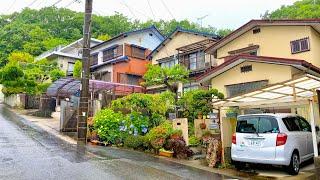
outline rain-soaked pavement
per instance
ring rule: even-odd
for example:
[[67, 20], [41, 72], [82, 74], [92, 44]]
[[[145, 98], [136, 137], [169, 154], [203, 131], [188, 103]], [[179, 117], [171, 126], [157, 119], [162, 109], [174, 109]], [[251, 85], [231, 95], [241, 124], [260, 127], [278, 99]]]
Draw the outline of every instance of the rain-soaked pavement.
[[78, 179], [76, 180], [88, 179], [160, 179], [230, 179], [230, 177], [220, 175], [178, 164], [141, 153], [105, 147], [97, 147], [76, 145], [72, 145], [51, 135], [16, 115], [3, 105], [0, 104], [0, 179], [4, 179], [8, 180], [15, 179], [26, 179], [30, 180], [45, 179]]

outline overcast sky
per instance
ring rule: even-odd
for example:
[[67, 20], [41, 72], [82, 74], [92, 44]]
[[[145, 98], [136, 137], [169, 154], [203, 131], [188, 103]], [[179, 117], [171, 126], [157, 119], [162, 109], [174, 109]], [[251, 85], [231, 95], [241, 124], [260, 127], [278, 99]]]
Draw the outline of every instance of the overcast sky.
[[[289, 5], [298, 0], [93, 0], [94, 12], [95, 14], [106, 15], [112, 15], [116, 11], [122, 13], [127, 16], [134, 19], [139, 19], [143, 21], [150, 19], [163, 19], [168, 20], [174, 18], [179, 20], [186, 19], [200, 24], [199, 18], [203, 17], [202, 22], [203, 26], [210, 25], [219, 28], [229, 28], [234, 29], [252, 19], [256, 19], [267, 10], [272, 11], [282, 6], [280, 5]], [[0, 14], [8, 14], [22, 9], [28, 6], [31, 8], [38, 9], [47, 6], [51, 6], [57, 2], [56, 7], [67, 7], [76, 11], [84, 11], [84, 0], [77, 0], [81, 3], [73, 2], [74, 0], [49, 0], [0, 0]]]

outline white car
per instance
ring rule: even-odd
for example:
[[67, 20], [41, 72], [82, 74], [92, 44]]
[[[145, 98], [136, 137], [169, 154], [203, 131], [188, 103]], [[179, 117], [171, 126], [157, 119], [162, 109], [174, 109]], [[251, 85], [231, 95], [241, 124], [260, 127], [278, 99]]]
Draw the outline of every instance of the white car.
[[[301, 163], [314, 157], [314, 153], [311, 129], [310, 124], [302, 117], [292, 114], [252, 114], [248, 115], [244, 115], [238, 116], [237, 121], [236, 133], [232, 137], [231, 157], [236, 167], [239, 169], [246, 163], [281, 165], [286, 166], [289, 174], [295, 175], [299, 173]], [[317, 126], [317, 131], [320, 131]], [[319, 137], [318, 139], [318, 145], [319, 143]]]

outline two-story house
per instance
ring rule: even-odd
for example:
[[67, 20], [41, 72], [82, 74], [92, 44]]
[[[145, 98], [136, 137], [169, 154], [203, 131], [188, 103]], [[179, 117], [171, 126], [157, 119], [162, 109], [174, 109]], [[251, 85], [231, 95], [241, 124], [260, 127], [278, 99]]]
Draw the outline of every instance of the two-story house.
[[126, 84], [135, 85], [139, 85], [147, 69], [147, 64], [151, 62], [146, 58], [148, 54], [160, 44], [164, 39], [163, 35], [159, 32], [155, 26], [152, 26], [147, 28], [123, 33], [116, 36], [107, 41], [92, 47], [91, 56], [91, 70], [93, 77], [93, 79], [106, 81], [108, 82]]
[[[190, 79], [189, 83], [185, 84], [179, 84], [178, 90], [181, 92], [186, 91], [191, 89], [195, 89], [199, 87], [198, 83], [193, 81], [193, 78], [211, 68], [215, 66], [216, 62], [214, 56], [210, 54], [204, 52], [204, 50], [217, 42], [220, 37], [214, 34], [207, 33], [188, 30], [178, 27], [156, 48], [152, 51], [148, 58], [152, 59], [152, 64], [159, 65], [162, 67], [171, 67], [177, 64], [185, 66], [190, 72]], [[160, 92], [166, 89], [162, 86], [153, 86], [148, 88], [148, 92], [152, 93]]]
[[239, 28], [210, 47], [206, 49], [206, 53], [214, 55], [219, 65], [197, 78], [200, 83], [206, 83], [216, 88], [222, 92], [228, 97], [234, 96], [240, 94], [272, 84], [282, 82], [307, 73], [319, 76], [320, 58], [320, 19], [311, 19], [307, 20], [252, 20]]
[[[46, 59], [50, 61], [56, 61], [58, 65], [62, 71], [66, 72], [66, 75], [72, 75], [73, 71], [73, 68], [76, 60], [81, 60], [82, 58], [83, 39], [82, 38], [78, 40], [73, 42], [68, 45], [64, 46], [61, 45], [54, 48], [53, 49], [43, 53], [37, 57], [36, 56], [36, 60]], [[91, 46], [94, 46], [103, 42], [103, 41], [97, 39], [91, 38]]]

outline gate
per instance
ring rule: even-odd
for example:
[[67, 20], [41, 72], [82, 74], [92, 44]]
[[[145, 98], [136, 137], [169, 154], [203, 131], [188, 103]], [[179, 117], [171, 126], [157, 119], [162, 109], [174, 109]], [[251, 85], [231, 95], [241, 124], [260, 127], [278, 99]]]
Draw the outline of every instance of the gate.
[[26, 94], [25, 97], [25, 109], [39, 109], [40, 100], [40, 96], [38, 95], [30, 95]]
[[60, 115], [61, 113], [60, 120], [60, 131], [65, 132], [77, 132], [77, 107], [75, 107], [74, 108], [73, 103], [66, 101], [61, 101], [61, 108]]

